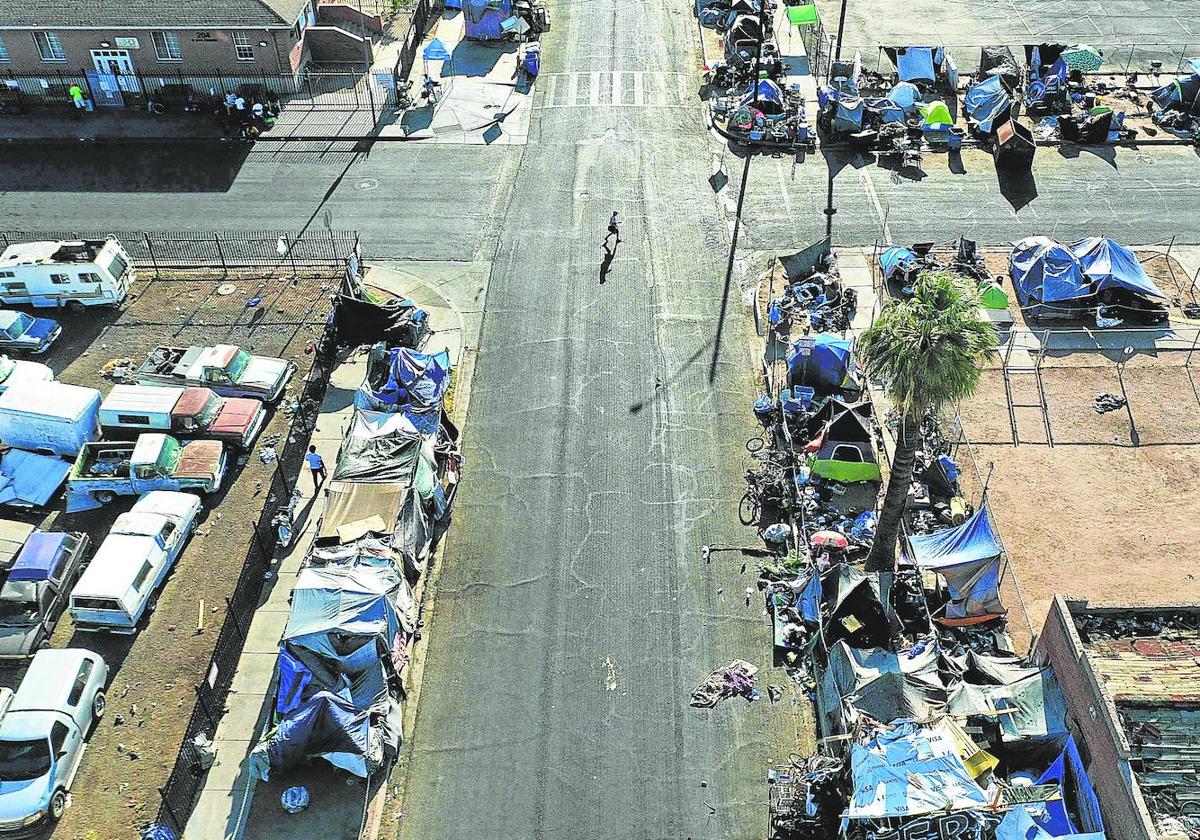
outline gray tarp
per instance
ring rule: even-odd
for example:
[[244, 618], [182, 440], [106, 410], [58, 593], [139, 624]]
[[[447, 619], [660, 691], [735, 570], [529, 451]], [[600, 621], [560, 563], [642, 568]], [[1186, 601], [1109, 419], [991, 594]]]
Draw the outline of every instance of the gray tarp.
[[847, 720], [843, 701], [875, 719], [885, 723], [901, 717], [924, 717], [941, 708], [948, 696], [938, 671], [939, 657], [937, 647], [931, 644], [915, 655], [908, 652], [895, 653], [878, 648], [856, 649], [839, 640], [831, 649], [819, 693], [820, 708], [826, 735], [845, 730]]
[[354, 417], [343, 443], [333, 475], [333, 480], [351, 480], [361, 482], [398, 482], [412, 484], [419, 460], [433, 461], [432, 441], [427, 442], [424, 436], [419, 433], [405, 415], [359, 409], [355, 411]]

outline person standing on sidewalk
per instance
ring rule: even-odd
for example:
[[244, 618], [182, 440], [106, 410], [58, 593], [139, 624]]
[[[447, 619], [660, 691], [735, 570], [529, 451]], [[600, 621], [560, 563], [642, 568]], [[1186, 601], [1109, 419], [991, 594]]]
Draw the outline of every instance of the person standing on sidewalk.
[[76, 111], [77, 117], [81, 119], [86, 108], [84, 92], [78, 84], [72, 84], [69, 89], [69, 94], [71, 97]]
[[317, 453], [315, 445], [310, 445], [309, 450], [305, 457], [307, 464], [311, 471], [313, 479], [314, 488], [314, 492], [319, 488], [327, 476], [326, 466], [321, 455]]
[[621, 241], [619, 233], [618, 222], [618, 213], [615, 209], [611, 215], [607, 230], [607, 234], [604, 240], [605, 247], [607, 246], [608, 240], [615, 236], [616, 240], [615, 244], [620, 244]]

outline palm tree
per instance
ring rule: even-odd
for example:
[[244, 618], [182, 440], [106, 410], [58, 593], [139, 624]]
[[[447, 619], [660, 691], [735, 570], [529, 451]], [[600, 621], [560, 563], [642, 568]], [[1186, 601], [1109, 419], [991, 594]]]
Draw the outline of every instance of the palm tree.
[[870, 327], [859, 338], [858, 353], [869, 375], [882, 382], [885, 392], [900, 412], [896, 449], [873, 545], [866, 561], [867, 571], [894, 571], [897, 542], [912, 475], [922, 419], [929, 413], [937, 413], [946, 405], [971, 396], [978, 387], [981, 364], [996, 342], [995, 329], [980, 315], [978, 295], [970, 281], [949, 271], [924, 272], [917, 281], [912, 299], [888, 304]]

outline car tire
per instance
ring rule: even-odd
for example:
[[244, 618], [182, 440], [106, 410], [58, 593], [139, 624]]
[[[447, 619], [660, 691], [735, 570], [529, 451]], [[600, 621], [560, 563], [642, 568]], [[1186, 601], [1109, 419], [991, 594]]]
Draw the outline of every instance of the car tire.
[[98, 691], [94, 697], [92, 705], [93, 719], [98, 721], [103, 718], [106, 708], [106, 697], [104, 691]]
[[93, 494], [96, 501], [103, 505], [111, 504], [116, 498], [116, 494], [111, 491], [98, 491]]
[[77, 316], [84, 314], [87, 308], [83, 303], [77, 300], [66, 301], [65, 307], [66, 311], [71, 314]]
[[48, 814], [52, 822], [57, 822], [64, 815], [67, 805], [67, 795], [65, 789], [59, 788], [53, 793], [48, 806]]

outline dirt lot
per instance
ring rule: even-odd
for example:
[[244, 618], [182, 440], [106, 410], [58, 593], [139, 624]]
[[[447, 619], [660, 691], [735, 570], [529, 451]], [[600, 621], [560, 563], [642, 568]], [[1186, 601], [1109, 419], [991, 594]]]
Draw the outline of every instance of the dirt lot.
[[[225, 598], [232, 591], [244, 559], [254, 523], [263, 507], [276, 465], [260, 462], [257, 447], [240, 467], [234, 459], [224, 488], [207, 503], [205, 518], [162, 590], [155, 612], [132, 639], [76, 633], [65, 615], [52, 640], [55, 646], [84, 646], [101, 652], [112, 669], [108, 713], [93, 734], [73, 791], [74, 804], [53, 834], [57, 838], [131, 838], [158, 813], [160, 788], [171, 771], [195, 698], [193, 687], [202, 680], [225, 614]], [[199, 271], [137, 283], [132, 302], [119, 312], [92, 312], [78, 318], [63, 315], [64, 334], [47, 359], [61, 381], [108, 390], [112, 385], [99, 371], [110, 358], [131, 357], [139, 361], [157, 344], [233, 343], [264, 355], [278, 355], [294, 360], [300, 367], [280, 405], [286, 405], [312, 365], [306, 348], [319, 334], [328, 310], [329, 273], [319, 273], [297, 279], [262, 272], [226, 279]], [[58, 510], [49, 517], [56, 529], [89, 531], [96, 546], [117, 515], [133, 503], [123, 498], [109, 508], [68, 516]], [[260, 439], [287, 431], [287, 411], [273, 411]], [[0, 684], [16, 686], [20, 671], [1, 674]], [[231, 281], [236, 291], [219, 295], [217, 288]], [[262, 301], [248, 309], [246, 302], [257, 296]]]
[[[1092, 405], [1097, 393], [1122, 393], [1115, 363], [1094, 354], [1078, 354], [1048, 362], [1044, 380], [1054, 447], [1048, 447], [1040, 409], [1018, 409], [1019, 445], [1014, 447], [1002, 375], [998, 369], [986, 371], [980, 393], [959, 408], [981, 469], [996, 465], [989, 488], [993, 509], [1014, 564], [1034, 629], [1039, 629], [1054, 593], [1076, 594], [1100, 601], [1140, 603], [1200, 602], [1200, 579], [1191, 561], [1200, 538], [1197, 500], [1200, 490], [1200, 353], [1190, 373], [1183, 365], [1185, 353], [1134, 356], [1123, 374], [1134, 424], [1124, 409], [1098, 415]], [[1031, 375], [1014, 379], [1015, 402], [1035, 402], [1036, 383]]]

